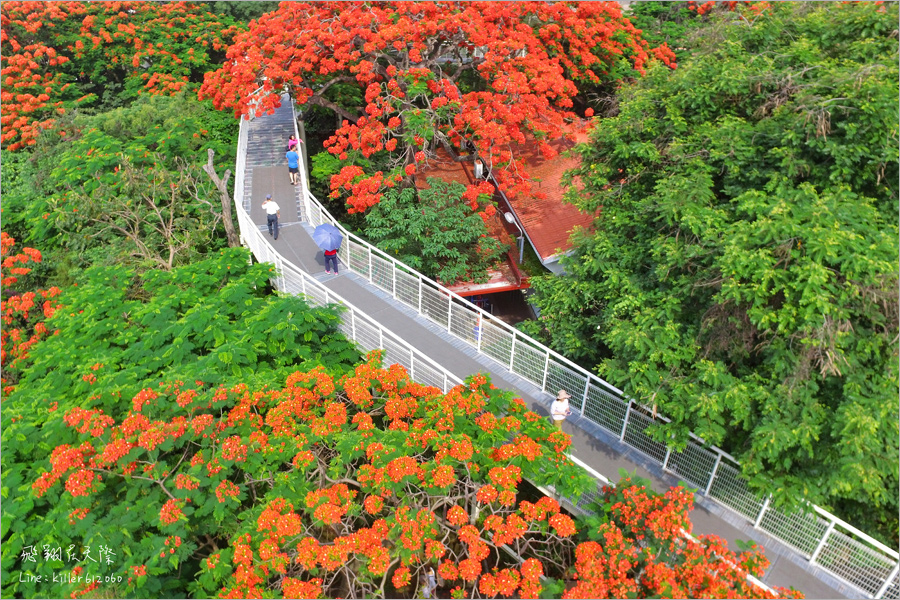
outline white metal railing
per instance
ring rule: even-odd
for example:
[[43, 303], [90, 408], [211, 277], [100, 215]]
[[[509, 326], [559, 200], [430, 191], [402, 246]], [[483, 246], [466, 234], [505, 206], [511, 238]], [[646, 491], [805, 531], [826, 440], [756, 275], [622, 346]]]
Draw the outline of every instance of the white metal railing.
[[259, 229], [251, 220], [242, 207], [237, 210], [242, 239], [260, 262], [272, 263], [275, 267], [272, 278], [273, 285], [280, 291], [292, 294], [303, 294], [312, 306], [341, 305], [347, 308], [341, 316], [340, 330], [349, 339], [353, 340], [362, 351], [366, 352], [376, 349], [383, 349], [384, 364], [400, 364], [406, 368], [411, 378], [422, 384], [437, 387], [446, 393], [451, 388], [463, 382], [427, 356], [421, 353], [395, 334], [281, 256], [269, 243]]
[[[346, 309], [341, 315], [339, 330], [365, 352], [382, 348], [384, 364], [401, 364], [416, 382], [436, 387], [445, 393], [463, 381], [349, 302], [327, 288], [311, 276], [282, 257], [271, 245], [257, 226], [252, 221], [240, 201], [236, 198], [238, 222], [243, 242], [260, 261], [275, 265], [271, 281], [279, 291], [292, 294], [303, 294], [309, 303], [315, 306], [342, 305]], [[580, 500], [564, 499], [575, 511], [584, 514], [588, 513], [582, 506], [596, 499], [600, 488], [611, 483], [609, 479], [572, 455], [569, 459], [585, 470], [598, 482], [594, 490], [587, 490]], [[748, 581], [777, 596], [772, 589], [748, 574]], [[246, 128], [242, 126], [243, 135], [239, 136], [238, 150], [245, 150], [247, 141]], [[245, 162], [239, 160], [237, 166], [240, 170], [240, 179], [244, 179]], [[687, 531], [682, 531], [684, 536], [696, 540]], [[522, 562], [522, 558], [512, 552], [513, 557]], [[541, 489], [552, 496], [554, 491]]]
[[[544, 491], [547, 495], [554, 496], [564, 501], [572, 511], [584, 515], [594, 514], [585, 507], [594, 502], [600, 500], [603, 494], [601, 489], [605, 486], [616, 486], [610, 480], [584, 462], [573, 456], [569, 456], [570, 460], [589, 474], [598, 482], [593, 490], [586, 490], [579, 499], [575, 499], [559, 496], [552, 487]], [[747, 573], [746, 578], [749, 583], [774, 596], [779, 597], [778, 593], [756, 577]], [[700, 540], [682, 528], [680, 532], [684, 538], [699, 544]], [[725, 561], [731, 568], [738, 568], [732, 561]], [[720, 560], [725, 560], [721, 555], [715, 554], [716, 558]]]
[[[664, 417], [655, 415], [644, 405], [626, 397], [622, 391], [444, 287], [407, 266], [345, 229], [308, 190], [305, 163], [301, 163], [302, 198], [306, 220], [315, 226], [327, 222], [339, 228], [347, 240], [339, 250], [339, 257], [350, 270], [489, 358], [546, 392], [565, 389], [571, 394], [570, 404], [586, 419], [618, 437], [619, 441], [647, 455], [669, 472], [696, 486], [700, 494], [741, 515], [757, 528], [791, 547], [812, 564], [860, 589], [869, 597], [900, 598], [900, 554], [823, 509], [810, 505], [807, 511], [787, 512], [771, 505], [770, 498], [761, 499], [751, 492], [740, 475], [740, 465], [731, 455], [693, 435], [685, 449], [678, 453], [644, 433], [651, 424], [669, 421]], [[246, 147], [246, 132], [239, 137], [238, 170], [243, 169], [241, 142]], [[239, 171], [235, 182], [243, 182], [244, 174]]]

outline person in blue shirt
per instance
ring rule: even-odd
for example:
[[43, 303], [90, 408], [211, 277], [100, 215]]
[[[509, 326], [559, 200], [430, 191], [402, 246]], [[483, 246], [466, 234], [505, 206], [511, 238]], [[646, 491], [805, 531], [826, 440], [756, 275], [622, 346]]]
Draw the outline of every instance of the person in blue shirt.
[[295, 149], [291, 149], [285, 154], [288, 162], [289, 172], [290, 178], [292, 185], [297, 185], [298, 181], [299, 167], [299, 162], [300, 158], [298, 153]]

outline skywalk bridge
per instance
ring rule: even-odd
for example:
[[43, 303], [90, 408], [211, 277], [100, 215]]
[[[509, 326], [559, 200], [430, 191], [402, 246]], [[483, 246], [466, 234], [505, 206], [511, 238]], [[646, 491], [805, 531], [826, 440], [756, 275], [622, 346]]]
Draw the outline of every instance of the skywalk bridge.
[[[235, 178], [235, 203], [242, 241], [260, 261], [275, 264], [274, 286], [282, 292], [305, 295], [313, 305], [336, 303], [347, 306], [340, 329], [363, 350], [384, 349], [385, 364], [401, 363], [416, 381], [447, 390], [475, 372], [489, 373], [496, 386], [513, 391], [538, 412], [546, 415], [556, 389], [567, 389], [574, 415], [563, 426], [573, 437], [572, 458], [598, 478], [598, 486], [625, 468], [649, 479], [659, 491], [684, 481], [697, 488], [693, 513], [694, 533], [719, 535], [738, 551], [735, 541], [752, 539], [764, 547], [771, 564], [759, 585], [795, 586], [809, 598], [900, 598], [899, 554], [817, 506], [804, 513], [787, 513], [752, 494], [739, 476], [739, 465], [732, 456], [695, 438], [683, 452], [675, 452], [643, 433], [654, 420], [647, 409], [594, 375], [344, 230], [309, 191], [305, 162], [301, 160], [301, 185], [291, 186], [284, 157], [286, 141], [291, 132], [298, 135], [296, 113], [287, 94], [274, 114], [241, 119]], [[325, 274], [323, 254], [309, 237], [314, 227], [329, 221], [343, 230], [346, 240], [339, 251], [341, 270], [339, 276]], [[266, 219], [261, 204], [267, 193], [281, 206], [281, 231], [278, 241], [266, 234]], [[585, 494], [580, 504], [588, 504], [597, 492]]]

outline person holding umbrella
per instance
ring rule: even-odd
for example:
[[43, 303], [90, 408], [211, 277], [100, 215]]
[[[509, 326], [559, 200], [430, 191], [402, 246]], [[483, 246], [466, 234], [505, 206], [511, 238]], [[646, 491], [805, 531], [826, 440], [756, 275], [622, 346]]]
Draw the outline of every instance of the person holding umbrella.
[[324, 251], [326, 272], [327, 274], [331, 274], [333, 269], [334, 274], [338, 274], [338, 267], [337, 254], [343, 239], [343, 236], [338, 228], [330, 223], [323, 223], [315, 228], [312, 235], [313, 241]]
[[328, 265], [333, 264], [333, 270], [334, 274], [338, 274], [338, 266], [337, 255], [338, 249], [326, 251], [324, 253], [326, 270], [326, 274], [331, 274], [332, 272]]

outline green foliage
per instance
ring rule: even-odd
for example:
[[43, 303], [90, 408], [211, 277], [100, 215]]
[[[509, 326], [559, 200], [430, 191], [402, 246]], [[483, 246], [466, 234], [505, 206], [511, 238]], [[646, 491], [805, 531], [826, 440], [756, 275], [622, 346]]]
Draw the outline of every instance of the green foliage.
[[[173, 388], [159, 388], [160, 382], [177, 382], [176, 387], [204, 392], [240, 382], [258, 389], [283, 382], [289, 373], [322, 365], [331, 373], [341, 374], [361, 356], [336, 329], [338, 315], [331, 309], [312, 309], [298, 296], [275, 297], [266, 292], [272, 266], [265, 264], [249, 265], [245, 249], [226, 249], [209, 259], [169, 271], [149, 271], [139, 276], [125, 267], [92, 268], [81, 285], [68, 289], [62, 298], [64, 305], [47, 324], [58, 333], [33, 348], [31, 365], [25, 369], [14, 393], [5, 397], [2, 419], [3, 504], [2, 515], [4, 597], [54, 595], [50, 588], [37, 583], [22, 584], [10, 573], [29, 570], [19, 563], [23, 547], [34, 544], [93, 546], [95, 555], [101, 542], [117, 551], [116, 566], [128, 565], [154, 547], [158, 553], [164, 537], [144, 531], [148, 510], [166, 499], [160, 486], [130, 486], [114, 478], [100, 486], [108, 490], [102, 509], [80, 520], [68, 514], [85, 505], [83, 496], [61, 502], [59, 489], [35, 499], [30, 489], [54, 447], [80, 436], [62, 420], [73, 409], [97, 410], [120, 422], [132, 408], [131, 398], [145, 388], [168, 394]], [[146, 593], [157, 595], [184, 594], [167, 557], [148, 568]], [[208, 522], [198, 534], [226, 535], [231, 523], [221, 523]], [[171, 397], [168, 405], [158, 407], [151, 417], [169, 420], [177, 406]], [[171, 443], [145, 455], [146, 461], [172, 450]], [[203, 514], [214, 505], [197, 502], [196, 509]], [[189, 556], [186, 547], [176, 557]]]
[[170, 267], [193, 260], [224, 245], [221, 208], [218, 192], [200, 166], [207, 161], [206, 149], [213, 149], [220, 170], [233, 163], [235, 126], [232, 118], [186, 95], [144, 97], [133, 105], [94, 116], [70, 118], [67, 139], [48, 134], [41, 142], [20, 176], [23, 182], [4, 195], [4, 203], [29, 232], [27, 239], [32, 240], [51, 255], [67, 255], [79, 268], [92, 264], [136, 264], [144, 267]]
[[583, 210], [602, 209], [594, 233], [577, 236], [578, 252], [565, 263], [568, 277], [533, 279], [542, 315], [541, 330], [554, 348], [587, 364], [599, 364], [599, 373], [672, 419], [671, 426], [654, 428], [658, 438], [684, 443], [690, 430], [737, 455], [750, 486], [791, 504], [805, 498], [830, 507], [866, 530], [879, 527], [885, 539], [896, 538], [898, 496], [897, 319], [898, 226], [897, 209], [897, 4], [778, 4], [752, 20], [726, 12], [698, 32], [696, 50], [675, 72], [658, 69], [620, 93], [619, 115], [599, 122], [590, 145], [583, 146], [579, 174], [587, 189], [576, 201]]
[[484, 221], [461, 198], [466, 189], [463, 185], [428, 177], [429, 190], [418, 190], [418, 199], [415, 189], [392, 190], [366, 214], [366, 235], [380, 248], [428, 276], [449, 284], [461, 281], [483, 282], [487, 280], [487, 269], [497, 262], [508, 247], [489, 235]]
[[343, 165], [342, 161], [335, 156], [327, 152], [319, 152], [311, 157], [312, 167], [310, 173], [310, 189], [315, 196], [319, 198], [325, 198], [330, 194], [329, 183], [331, 177], [339, 172]]
[[24, 241], [28, 239], [28, 227], [25, 220], [24, 208], [38, 201], [38, 195], [28, 162], [29, 155], [22, 153], [17, 153], [2, 149], [0, 153], [3, 157], [0, 161], [0, 168], [3, 187], [3, 206], [2, 213], [3, 231], [10, 235], [15, 239]]
[[673, 51], [679, 64], [687, 57], [689, 51], [686, 46], [690, 45], [689, 34], [696, 28], [705, 22], [697, 12], [688, 8], [688, 2], [662, 2], [655, 0], [640, 0], [631, 3], [627, 16], [633, 25], [641, 30], [642, 37], [655, 47], [666, 43]]
[[202, 5], [205, 9], [214, 14], [222, 16], [227, 16], [239, 23], [248, 23], [253, 20], [257, 19], [266, 13], [276, 10], [279, 3], [276, 1], [270, 1], [222, 0], [207, 0], [194, 2], [194, 4]]

